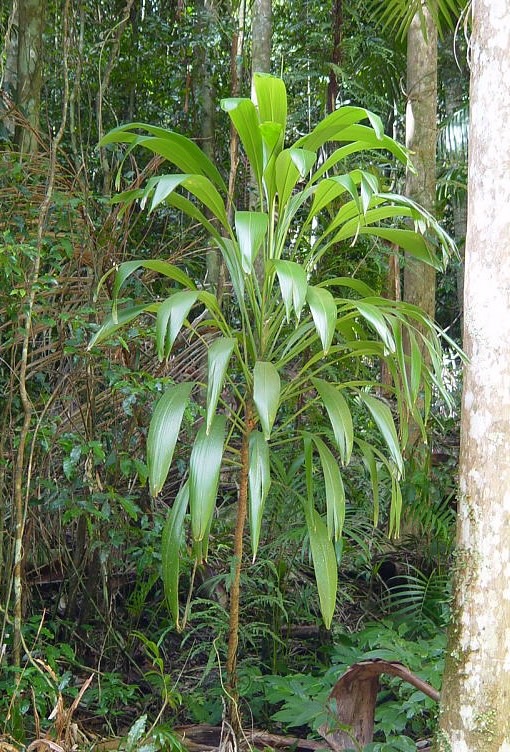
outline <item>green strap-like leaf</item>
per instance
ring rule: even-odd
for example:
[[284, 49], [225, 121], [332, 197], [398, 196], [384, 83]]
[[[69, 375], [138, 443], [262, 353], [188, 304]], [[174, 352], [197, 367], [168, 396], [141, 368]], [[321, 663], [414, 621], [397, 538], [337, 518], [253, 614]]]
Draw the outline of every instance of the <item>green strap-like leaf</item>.
[[190, 458], [190, 475], [189, 480], [191, 521], [193, 539], [206, 547], [217, 495], [220, 472], [223, 454], [223, 447], [225, 435], [226, 419], [224, 415], [214, 415], [208, 434], [205, 423], [200, 427], [193, 446]]
[[280, 377], [276, 368], [272, 362], [257, 361], [253, 370], [253, 400], [257, 410], [264, 435], [267, 441], [269, 439], [279, 405], [281, 384]]
[[322, 344], [324, 356], [328, 353], [335, 331], [337, 320], [337, 307], [334, 298], [330, 292], [322, 287], [308, 285], [306, 298], [314, 321], [315, 327]]
[[395, 350], [395, 342], [391, 330], [382, 314], [376, 305], [363, 301], [355, 301], [354, 304], [366, 321], [371, 324], [378, 334], [388, 351], [393, 353]]
[[403, 460], [399, 442], [393, 418], [389, 407], [384, 403], [378, 399], [365, 393], [360, 393], [360, 398], [368, 408], [375, 422], [379, 429], [390, 452], [390, 454], [400, 474], [403, 474]]
[[317, 378], [313, 378], [312, 382], [324, 404], [328, 414], [342, 462], [344, 465], [348, 463], [350, 459], [352, 451], [354, 436], [354, 432], [351, 412], [345, 399], [339, 390], [327, 381]]
[[158, 401], [154, 409], [150, 423], [147, 440], [147, 459], [149, 476], [150, 494], [155, 497], [161, 490], [167, 478], [185, 409], [193, 387], [192, 383], [187, 382], [170, 386]]
[[183, 291], [178, 291], [161, 303], [158, 311], [156, 323], [156, 342], [158, 358], [162, 360], [169, 357], [173, 345], [191, 309], [196, 302], [199, 296], [199, 291], [193, 291], [185, 290]]
[[287, 321], [290, 322], [291, 310], [293, 308], [298, 321], [306, 300], [308, 285], [306, 273], [303, 267], [299, 264], [295, 262], [286, 260], [278, 260], [273, 263], [277, 273], [281, 291], [286, 311]]
[[315, 162], [317, 157], [316, 153], [308, 150], [291, 148], [285, 149], [278, 154], [275, 165], [275, 171], [276, 187], [278, 192], [280, 208], [286, 207], [289, 199], [299, 179], [305, 177], [311, 170]]
[[183, 535], [183, 524], [189, 501], [189, 489], [187, 481], [177, 495], [171, 508], [168, 513], [162, 536], [162, 576], [166, 601], [170, 613], [178, 631], [182, 628], [179, 622], [179, 603], [178, 592], [180, 561], [180, 547]]
[[271, 483], [269, 449], [267, 442], [259, 431], [253, 431], [250, 436], [249, 447], [249, 483], [250, 527], [252, 552], [254, 561], [258, 548], [264, 507]]
[[345, 491], [337, 460], [336, 459], [329, 448], [320, 437], [313, 435], [312, 438], [319, 452], [325, 484], [328, 530], [328, 535], [336, 540], [341, 538], [345, 517]]
[[253, 265], [256, 257], [264, 241], [267, 232], [269, 221], [268, 215], [262, 212], [248, 211], [239, 211], [235, 213], [235, 222], [236, 232], [241, 253], [243, 271], [247, 274], [251, 274], [253, 270]]
[[166, 261], [154, 260], [136, 260], [124, 262], [120, 265], [116, 274], [112, 291], [112, 295], [114, 299], [118, 297], [120, 289], [128, 277], [140, 268], [145, 268], [163, 275], [179, 283], [184, 287], [191, 289], [196, 289], [196, 286], [189, 276], [184, 273], [180, 268]]
[[216, 409], [219, 397], [224, 381], [229, 361], [236, 342], [235, 338], [228, 338], [220, 337], [214, 341], [208, 350], [208, 374], [207, 397], [206, 428], [206, 432], [209, 433]]
[[139, 305], [122, 309], [116, 312], [115, 316], [112, 314], [108, 315], [99, 328], [94, 334], [90, 340], [87, 349], [89, 350], [94, 346], [106, 340], [115, 332], [123, 326], [132, 321], [142, 313], [151, 312], [155, 312], [159, 309], [159, 304], [152, 304], [148, 305]]
[[335, 609], [338, 578], [337, 563], [334, 546], [328, 534], [327, 528], [317, 511], [314, 509], [305, 515], [310, 539], [310, 543], [316, 581], [317, 585], [322, 616], [327, 630], [331, 627]]
[[282, 132], [285, 133], [287, 114], [287, 97], [285, 85], [282, 79], [266, 73], [255, 72], [253, 76], [253, 83], [259, 115], [260, 122], [262, 123], [267, 121], [277, 123], [282, 127]]
[[255, 106], [251, 100], [244, 98], [229, 98], [221, 101], [221, 108], [228, 113], [239, 136], [258, 183], [262, 181], [263, 167], [263, 147], [261, 134], [259, 128], [259, 118]]
[[372, 490], [373, 504], [374, 511], [373, 516], [373, 521], [374, 527], [377, 527], [379, 520], [379, 475], [376, 461], [373, 449], [369, 443], [357, 438], [356, 443], [360, 449], [363, 456], [364, 463], [369, 473]]
[[[224, 190], [226, 186], [220, 172], [207, 156], [193, 141], [182, 135], [163, 128], [142, 123], [132, 123], [116, 127], [102, 138], [100, 144], [105, 145], [109, 143], [129, 143], [143, 146], [158, 154], [177, 166], [183, 173], [202, 174], [207, 177]], [[149, 136], [140, 136], [131, 132], [133, 129], [144, 130], [152, 135]]]
[[344, 132], [348, 127], [365, 119], [369, 119], [376, 136], [381, 139], [384, 134], [384, 127], [380, 118], [364, 108], [345, 106], [336, 110], [325, 118], [314, 128], [310, 134], [304, 136], [297, 141], [294, 146], [316, 151], [328, 141], [338, 141], [351, 140], [344, 137]]

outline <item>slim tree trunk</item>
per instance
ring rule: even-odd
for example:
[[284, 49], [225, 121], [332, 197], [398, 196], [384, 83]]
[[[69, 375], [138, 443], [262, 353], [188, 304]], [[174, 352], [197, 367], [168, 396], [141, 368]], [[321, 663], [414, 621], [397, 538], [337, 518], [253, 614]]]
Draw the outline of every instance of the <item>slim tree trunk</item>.
[[271, 0], [253, 0], [252, 7], [252, 72], [270, 72], [272, 36], [272, 4]]
[[453, 615], [441, 702], [440, 727], [437, 749], [443, 752], [503, 752], [510, 749], [510, 455], [510, 245], [509, 189], [506, 167], [510, 161], [510, 88], [503, 83], [510, 80], [510, 0], [473, 0], [472, 9], [470, 131], [464, 322], [464, 344], [469, 360], [465, 373], [461, 425], [460, 483]]
[[22, 153], [35, 153], [37, 149], [37, 132], [39, 128], [39, 120], [42, 80], [42, 56], [44, 17], [46, 4], [45, 0], [18, 0], [18, 39], [17, 62], [17, 104], [24, 114], [30, 128], [16, 128], [15, 139]]
[[[407, 93], [406, 122], [406, 145], [412, 152], [412, 159], [416, 172], [408, 171], [406, 178], [406, 194], [429, 211], [434, 211], [436, 188], [437, 84], [437, 30], [430, 13], [424, 5], [425, 28], [422, 28], [420, 14], [416, 14], [409, 29], [407, 37]], [[435, 269], [408, 255], [405, 260], [403, 296], [405, 301], [418, 306], [433, 319], [435, 315]], [[411, 448], [420, 442], [420, 433], [413, 423], [409, 429], [409, 443]], [[425, 349], [422, 354], [426, 358]]]

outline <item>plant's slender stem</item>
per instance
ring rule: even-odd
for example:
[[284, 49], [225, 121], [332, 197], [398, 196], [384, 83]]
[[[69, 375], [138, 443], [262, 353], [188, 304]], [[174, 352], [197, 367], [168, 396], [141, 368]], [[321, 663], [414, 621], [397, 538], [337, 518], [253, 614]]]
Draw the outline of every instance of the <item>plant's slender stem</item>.
[[250, 434], [253, 429], [253, 410], [250, 397], [246, 400], [245, 417], [245, 424], [240, 453], [240, 477], [236, 523], [234, 538], [234, 571], [230, 595], [229, 632], [226, 667], [227, 683], [227, 689], [229, 697], [229, 720], [237, 738], [240, 738], [241, 730], [241, 721], [238, 706], [237, 671], [237, 656], [239, 629], [240, 586], [243, 550], [243, 535], [247, 515], [248, 499], [249, 447]]

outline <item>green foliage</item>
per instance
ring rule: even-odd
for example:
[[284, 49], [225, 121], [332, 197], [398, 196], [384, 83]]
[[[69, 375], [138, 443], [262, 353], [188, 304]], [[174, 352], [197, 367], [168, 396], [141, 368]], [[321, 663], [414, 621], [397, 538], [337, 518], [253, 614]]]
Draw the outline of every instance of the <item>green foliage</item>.
[[[112, 290], [116, 297], [126, 280], [141, 267], [157, 271], [185, 286], [164, 301], [118, 311], [115, 297], [112, 315], [93, 337], [90, 347], [110, 336], [123, 317], [155, 312], [159, 355], [168, 357], [181, 325], [200, 337], [200, 324], [196, 330], [185, 320], [199, 301], [208, 308], [204, 325], [216, 328], [219, 343], [210, 358], [206, 405], [207, 421], [199, 430], [191, 452], [189, 481], [191, 528], [195, 554], [199, 563], [206, 555], [224, 449], [225, 428], [228, 422], [227, 445], [237, 455], [236, 437], [248, 437], [260, 425], [259, 451], [248, 453], [252, 466], [240, 468], [240, 473], [251, 473], [252, 549], [255, 555], [270, 477], [266, 446], [275, 449], [288, 441], [289, 430], [302, 442], [307, 491], [303, 503], [325, 624], [331, 624], [336, 598], [336, 557], [330, 534], [339, 536], [344, 503], [341, 476], [332, 470], [331, 449], [323, 440], [317, 445], [327, 480], [326, 504], [329, 530], [314, 507], [313, 448], [307, 433], [295, 427], [297, 409], [304, 414], [303, 395], [316, 388], [311, 407], [323, 400], [335, 435], [333, 446], [347, 464], [352, 446], [352, 398], [367, 408], [389, 454], [360, 436], [355, 443], [370, 466], [375, 486], [381, 466], [392, 480], [390, 531], [398, 531], [401, 501], [398, 479], [403, 471], [401, 448], [407, 438], [404, 431], [399, 438], [390, 409], [373, 393], [376, 382], [371, 378], [352, 379], [356, 362], [367, 357], [385, 359], [394, 377], [396, 406], [402, 428], [409, 413], [423, 426], [417, 406], [418, 391], [425, 390], [428, 405], [433, 384], [441, 390], [440, 350], [433, 326], [416, 308], [379, 298], [369, 288], [340, 277], [313, 284], [313, 273], [326, 251], [362, 234], [393, 243], [439, 267], [440, 263], [429, 240], [415, 231], [392, 227], [395, 217], [411, 220], [435, 239], [443, 255], [452, 245], [432, 217], [406, 198], [382, 191], [375, 176], [360, 169], [330, 176], [325, 169], [338, 169], [348, 154], [385, 149], [405, 163], [407, 159], [402, 147], [384, 135], [381, 120], [363, 108], [345, 107], [335, 111], [289, 148], [284, 145], [287, 110], [283, 81], [257, 73], [254, 78], [254, 99], [227, 99], [222, 102], [244, 146], [257, 186], [254, 210], [234, 210], [234, 226], [227, 221], [225, 185], [213, 163], [188, 139], [170, 131], [138, 123], [121, 126], [104, 137], [102, 144], [127, 143], [130, 149], [143, 145], [184, 172], [151, 178], [143, 188], [116, 196], [117, 202], [150, 201], [150, 212], [166, 202], [198, 221], [211, 236], [220, 251], [232, 285], [238, 314], [228, 320], [211, 295], [197, 294], [194, 281], [162, 261], [122, 263], [116, 274]], [[173, 396], [180, 387], [171, 387], [154, 412], [149, 435], [166, 438], [149, 442], [148, 466], [152, 492], [161, 490], [178, 437], [180, 420], [173, 420]], [[420, 360], [415, 322], [425, 326], [431, 337], [423, 341], [433, 363], [430, 373]], [[214, 412], [222, 389], [233, 391], [238, 406]], [[331, 142], [343, 142], [316, 170], [318, 149]], [[413, 343], [409, 380], [402, 343], [404, 329]], [[325, 213], [327, 221], [315, 235], [314, 222]], [[264, 493], [253, 479], [263, 471]], [[342, 297], [344, 289], [360, 297]], [[179, 416], [183, 413], [185, 402], [179, 399]], [[174, 586], [172, 612], [176, 618]], [[200, 205], [215, 219], [206, 218]]]

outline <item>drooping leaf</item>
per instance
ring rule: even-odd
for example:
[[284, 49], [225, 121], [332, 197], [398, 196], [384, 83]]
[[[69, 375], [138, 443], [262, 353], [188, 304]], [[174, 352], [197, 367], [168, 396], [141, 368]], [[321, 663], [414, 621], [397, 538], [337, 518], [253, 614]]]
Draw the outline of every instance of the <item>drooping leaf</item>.
[[371, 324], [379, 335], [382, 341], [389, 352], [395, 352], [395, 342], [391, 330], [384, 317], [378, 309], [376, 305], [363, 300], [358, 300], [354, 304], [366, 321]]
[[283, 300], [285, 305], [287, 319], [290, 323], [291, 308], [293, 307], [298, 321], [306, 299], [308, 285], [306, 273], [303, 267], [296, 262], [285, 260], [276, 260], [274, 264], [278, 277]]
[[247, 274], [251, 274], [253, 270], [253, 264], [267, 233], [269, 221], [268, 215], [262, 212], [248, 211], [237, 211], [235, 214], [235, 227], [241, 253], [243, 271]]
[[253, 431], [250, 436], [249, 451], [249, 484], [250, 526], [253, 560], [255, 560], [258, 548], [262, 518], [265, 503], [271, 483], [269, 449], [268, 445], [261, 432]]
[[335, 609], [338, 577], [336, 556], [333, 544], [328, 534], [327, 528], [317, 511], [313, 508], [306, 516], [315, 575], [319, 596], [321, 612], [326, 628], [330, 629]]
[[[184, 173], [201, 174], [207, 177], [222, 189], [226, 188], [225, 184], [220, 172], [203, 151], [192, 141], [183, 135], [155, 126], [142, 123], [131, 123], [117, 127], [112, 130], [101, 139], [100, 145], [105, 145], [111, 143], [129, 143], [143, 146], [158, 154], [177, 166]], [[152, 135], [142, 136], [130, 132], [134, 130], [143, 130]]]
[[253, 371], [253, 399], [260, 421], [265, 439], [269, 439], [279, 405], [281, 384], [280, 377], [276, 368], [273, 363], [264, 361], [256, 361]]
[[402, 494], [400, 484], [398, 478], [397, 479], [394, 474], [391, 476], [392, 484], [392, 490], [390, 508], [388, 532], [389, 536], [399, 537], [400, 533], [400, 524], [402, 505]]
[[[347, 191], [355, 203], [359, 206], [359, 197], [357, 185], [354, 179], [356, 176], [356, 172], [354, 172], [323, 179], [318, 184], [314, 194], [314, 198], [310, 210], [308, 221], [313, 217], [317, 216], [323, 209], [337, 199], [337, 198]], [[361, 178], [358, 175], [358, 183]]]
[[235, 338], [228, 338], [220, 337], [214, 341], [208, 350], [208, 375], [207, 398], [206, 427], [206, 432], [209, 433], [216, 409], [219, 397], [224, 381], [229, 361], [236, 342]]
[[184, 273], [180, 268], [168, 262], [160, 260], [136, 260], [124, 262], [120, 265], [116, 273], [112, 291], [112, 295], [114, 299], [118, 297], [120, 289], [129, 276], [139, 269], [144, 268], [161, 274], [177, 282], [184, 287], [190, 289], [196, 289], [196, 286], [189, 276]]
[[119, 311], [117, 310], [116, 317], [112, 314], [108, 315], [89, 341], [87, 348], [89, 350], [93, 347], [109, 338], [119, 329], [132, 321], [142, 313], [157, 311], [159, 304], [152, 304], [148, 305], [140, 305], [124, 308]]
[[379, 475], [376, 461], [373, 449], [369, 443], [356, 437], [356, 442], [362, 453], [364, 463], [369, 473], [372, 489], [373, 505], [374, 509], [373, 520], [374, 527], [377, 527], [379, 519]]
[[200, 542], [206, 547], [218, 489], [219, 477], [223, 454], [223, 447], [225, 435], [226, 419], [225, 415], [214, 415], [208, 434], [206, 430], [206, 423], [202, 424], [195, 439], [191, 453], [189, 465], [190, 471], [189, 482], [192, 535], [195, 541]]
[[154, 409], [150, 423], [147, 440], [147, 458], [150, 492], [152, 496], [156, 496], [161, 490], [167, 478], [185, 409], [193, 387], [193, 383], [187, 382], [170, 386], [159, 399]]
[[355, 140], [350, 138], [344, 138], [344, 133], [349, 126], [364, 120], [369, 119], [376, 137], [381, 138], [384, 136], [384, 127], [380, 117], [363, 108], [349, 106], [345, 106], [338, 109], [319, 122], [312, 131], [311, 133], [300, 138], [294, 145], [294, 146], [316, 151], [328, 141], [334, 141]]
[[173, 345], [191, 309], [196, 302], [199, 296], [199, 291], [194, 291], [184, 290], [175, 293], [160, 304], [156, 321], [156, 342], [158, 358], [162, 360], [169, 357]]
[[365, 393], [360, 393], [360, 398], [367, 406], [387, 445], [391, 456], [400, 474], [403, 472], [403, 460], [399, 442], [392, 414], [390, 408], [382, 401], [372, 396]]
[[320, 437], [313, 435], [312, 437], [319, 453], [325, 484], [328, 530], [328, 535], [336, 540], [341, 538], [345, 516], [345, 491], [337, 460], [336, 459], [329, 448]]
[[327, 381], [317, 378], [313, 378], [312, 382], [323, 402], [325, 406], [332, 426], [336, 444], [343, 464], [348, 464], [352, 452], [354, 436], [354, 431], [351, 412], [345, 399], [339, 390]]
[[162, 535], [162, 576], [166, 601], [171, 615], [178, 631], [182, 628], [179, 622], [179, 606], [178, 591], [180, 564], [180, 547], [183, 535], [183, 524], [189, 501], [189, 487], [187, 481], [180, 489], [168, 514]]
[[337, 308], [335, 300], [330, 292], [323, 287], [309, 285], [307, 289], [306, 299], [311, 311], [315, 326], [323, 347], [324, 357], [328, 353], [335, 331], [337, 320]]

